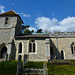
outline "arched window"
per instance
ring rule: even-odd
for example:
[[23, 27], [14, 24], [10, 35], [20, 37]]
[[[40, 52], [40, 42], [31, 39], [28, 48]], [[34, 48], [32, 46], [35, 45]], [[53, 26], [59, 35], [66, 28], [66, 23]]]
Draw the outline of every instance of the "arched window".
[[61, 59], [64, 59], [64, 52], [65, 51], [61, 50]]
[[32, 43], [29, 43], [29, 52], [32, 52]]
[[20, 41], [19, 46], [19, 53], [22, 53], [22, 43]]
[[5, 24], [8, 24], [8, 17], [6, 17], [5, 20]]
[[71, 53], [74, 54], [75, 50], [75, 43], [74, 41], [71, 45]]
[[34, 53], [36, 49], [36, 46], [34, 38], [33, 40], [32, 38], [29, 42], [29, 52], [33, 52]]
[[4, 58], [7, 52], [7, 48], [8, 47], [4, 46], [1, 51], [1, 58]]

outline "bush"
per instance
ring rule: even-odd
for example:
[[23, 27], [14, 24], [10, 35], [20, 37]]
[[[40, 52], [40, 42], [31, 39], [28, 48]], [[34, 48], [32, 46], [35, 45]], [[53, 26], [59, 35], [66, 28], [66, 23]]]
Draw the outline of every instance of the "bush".
[[0, 65], [0, 75], [16, 75], [17, 69], [17, 61], [12, 60], [12, 61], [5, 62], [1, 62]]
[[43, 67], [43, 62], [33, 62], [29, 61], [25, 66], [25, 68], [33, 68], [42, 69]]

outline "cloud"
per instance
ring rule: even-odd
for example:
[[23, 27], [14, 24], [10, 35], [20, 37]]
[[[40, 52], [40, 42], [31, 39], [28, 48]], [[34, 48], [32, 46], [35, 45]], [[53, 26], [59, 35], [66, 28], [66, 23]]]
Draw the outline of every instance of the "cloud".
[[31, 17], [31, 15], [29, 14], [23, 14], [23, 17]]
[[2, 5], [0, 5], [0, 13], [4, 13], [5, 12], [4, 8], [6, 8]]
[[32, 16], [30, 14], [26, 14], [22, 12], [21, 13], [17, 13], [23, 16], [24, 17], [30, 18]]
[[37, 29], [33, 27], [29, 27], [30, 32], [31, 31], [34, 30], [35, 33], [37, 31]]
[[43, 29], [45, 32], [45, 30], [56, 31], [75, 31], [75, 17], [69, 17], [65, 18], [61, 21], [59, 21], [55, 18], [49, 19], [51, 18], [45, 17], [40, 17], [36, 18], [36, 19], [35, 23], [37, 27]]

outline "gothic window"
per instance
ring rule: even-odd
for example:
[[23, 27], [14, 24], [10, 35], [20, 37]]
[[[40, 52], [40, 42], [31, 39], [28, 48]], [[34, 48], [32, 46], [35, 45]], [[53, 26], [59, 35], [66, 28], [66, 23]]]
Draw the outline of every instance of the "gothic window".
[[1, 58], [4, 58], [7, 52], [7, 48], [8, 47], [4, 46], [1, 51]]
[[64, 59], [64, 52], [65, 51], [61, 50], [61, 59]]
[[32, 43], [29, 43], [29, 52], [32, 52]]
[[72, 54], [74, 54], [74, 51], [72, 46], [71, 49]]
[[36, 49], [36, 46], [34, 38], [33, 40], [32, 38], [29, 42], [29, 53], [32, 52], [34, 53]]
[[8, 24], [8, 17], [6, 17], [5, 20], [5, 24]]
[[71, 53], [74, 54], [75, 50], [75, 43], [74, 41], [71, 45]]
[[22, 43], [20, 41], [19, 46], [19, 53], [22, 53]]

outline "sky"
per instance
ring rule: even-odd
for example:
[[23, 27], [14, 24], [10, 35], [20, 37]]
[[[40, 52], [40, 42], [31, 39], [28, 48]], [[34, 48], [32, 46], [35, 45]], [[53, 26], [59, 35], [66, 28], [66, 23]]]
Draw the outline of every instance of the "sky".
[[36, 32], [37, 29], [42, 29], [44, 31], [48, 31], [52, 32], [56, 31], [67, 32], [75, 31], [75, 0], [0, 0], [0, 13], [3, 13], [9, 11], [13, 9], [15, 12], [19, 14], [22, 19], [24, 23], [23, 25], [30, 25], [30, 28], [28, 29], [33, 30]]

